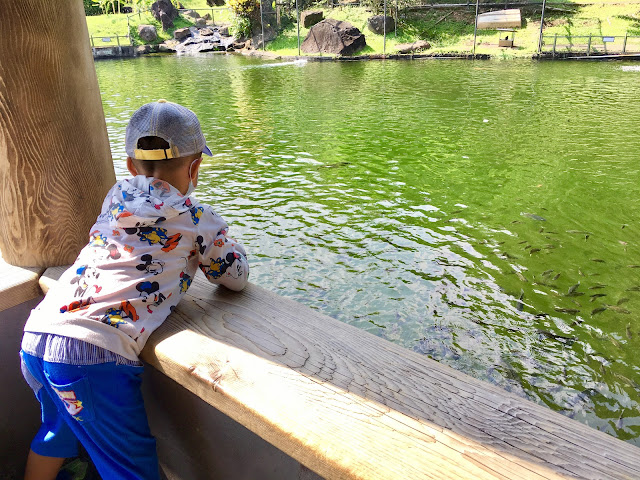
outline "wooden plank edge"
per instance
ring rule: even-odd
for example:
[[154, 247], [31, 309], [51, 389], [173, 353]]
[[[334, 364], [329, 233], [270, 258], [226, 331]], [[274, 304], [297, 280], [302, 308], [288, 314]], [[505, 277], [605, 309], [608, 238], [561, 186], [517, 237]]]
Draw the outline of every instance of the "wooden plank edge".
[[0, 257], [0, 311], [3, 311], [38, 297], [42, 294], [38, 284], [38, 279], [45, 269], [38, 267], [18, 267], [7, 263]]

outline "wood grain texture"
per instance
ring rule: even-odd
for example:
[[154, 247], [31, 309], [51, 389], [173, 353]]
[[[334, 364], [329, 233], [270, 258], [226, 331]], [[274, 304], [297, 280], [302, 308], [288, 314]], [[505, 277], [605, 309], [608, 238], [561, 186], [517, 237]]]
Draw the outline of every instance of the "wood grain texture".
[[505, 478], [514, 479], [567, 478], [640, 478], [640, 449], [486, 383], [474, 379], [448, 367], [252, 285], [239, 293], [212, 286], [199, 275], [173, 315], [152, 335], [142, 355], [143, 359], [212, 405], [326, 478], [365, 479]]
[[14, 265], [44, 267], [71, 263], [88, 239], [89, 230], [99, 212], [104, 196], [115, 180], [106, 127], [83, 8], [82, 0], [61, 0], [54, 2], [42, 0], [22, 0], [2, 3], [2, 24], [0, 36], [0, 223], [3, 229], [0, 244], [5, 260]]
[[0, 254], [0, 312], [8, 309], [42, 295], [41, 291], [38, 284], [38, 279], [45, 269], [41, 268], [27, 268], [17, 267], [6, 263]]

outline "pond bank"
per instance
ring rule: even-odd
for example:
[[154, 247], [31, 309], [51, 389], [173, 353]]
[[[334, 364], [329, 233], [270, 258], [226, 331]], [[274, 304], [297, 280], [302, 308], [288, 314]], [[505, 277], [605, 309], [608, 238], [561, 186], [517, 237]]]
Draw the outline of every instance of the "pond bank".
[[[306, 61], [316, 62], [335, 61], [393, 60], [449, 59], [480, 60], [503, 59], [495, 55], [485, 54], [435, 53], [399, 54], [370, 54], [350, 56], [327, 56], [281, 55], [273, 52], [258, 50], [226, 51], [213, 52], [211, 53], [223, 54], [232, 53], [261, 58], [265, 60]], [[160, 45], [147, 45], [136, 47], [132, 46], [112, 47], [93, 47], [92, 51], [94, 59], [129, 58], [143, 55], [163, 53], [167, 54], [174, 53]], [[553, 54], [551, 53], [535, 54], [528, 58], [535, 60], [587, 60], [600, 61], [623, 60], [640, 60], [640, 54], [615, 54], [593, 53], [588, 56], [585, 52], [577, 53], [562, 52]], [[526, 57], [519, 57], [520, 61]]]

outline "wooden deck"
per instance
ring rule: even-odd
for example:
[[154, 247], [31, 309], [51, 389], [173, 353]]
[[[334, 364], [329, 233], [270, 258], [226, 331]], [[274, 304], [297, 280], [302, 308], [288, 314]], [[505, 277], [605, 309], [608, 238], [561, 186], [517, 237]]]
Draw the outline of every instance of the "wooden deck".
[[[251, 284], [240, 294], [211, 285], [199, 275], [173, 315], [153, 334], [141, 357], [190, 391], [325, 478], [364, 479], [484, 479], [600, 478], [640, 479], [640, 449], [500, 389], [331, 318]], [[48, 269], [44, 276], [45, 282], [58, 277], [61, 269]]]

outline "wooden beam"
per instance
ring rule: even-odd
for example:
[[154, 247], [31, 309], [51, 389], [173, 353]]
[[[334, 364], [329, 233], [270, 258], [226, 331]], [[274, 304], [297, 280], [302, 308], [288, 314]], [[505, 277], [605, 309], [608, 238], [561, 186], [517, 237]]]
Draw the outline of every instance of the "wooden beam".
[[2, 3], [2, 27], [0, 31], [0, 178], [0, 223], [3, 228], [0, 245], [5, 261], [20, 266], [51, 266], [71, 263], [87, 240], [87, 233], [99, 212], [104, 196], [115, 180], [105, 122], [84, 13], [82, 0], [21, 0]]
[[6, 263], [0, 254], [0, 312], [35, 298], [42, 295], [38, 282], [39, 277], [43, 272], [45, 268], [27, 268], [17, 267]]
[[397, 479], [442, 478], [640, 478], [640, 449], [474, 378], [250, 284], [240, 293], [214, 287], [199, 276], [173, 315], [151, 336], [142, 358], [197, 395], [325, 478]]
[[[600, 478], [623, 479], [640, 478], [640, 450], [634, 446], [460, 372], [251, 284], [241, 293], [212, 286], [199, 274], [177, 309], [151, 337], [142, 353], [143, 360], [312, 470], [329, 479], [517, 479]], [[45, 271], [50, 286], [65, 269], [61, 268]]]

